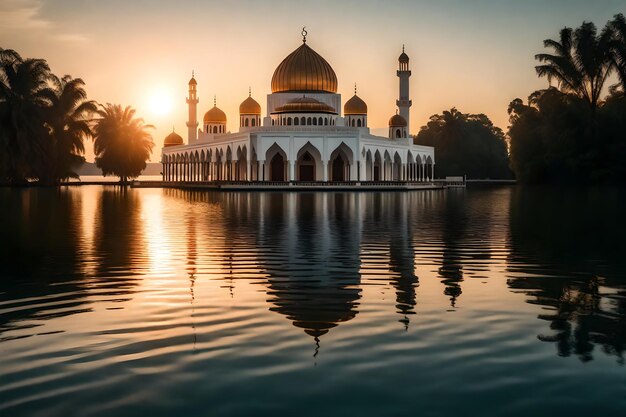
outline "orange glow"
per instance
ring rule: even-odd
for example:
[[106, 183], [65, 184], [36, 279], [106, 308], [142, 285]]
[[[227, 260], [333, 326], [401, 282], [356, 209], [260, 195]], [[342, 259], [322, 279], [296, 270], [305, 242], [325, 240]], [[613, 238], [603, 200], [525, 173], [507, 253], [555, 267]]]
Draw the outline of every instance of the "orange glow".
[[153, 114], [157, 116], [163, 116], [171, 113], [173, 106], [173, 101], [171, 95], [164, 91], [157, 91], [152, 94], [149, 100], [150, 109]]

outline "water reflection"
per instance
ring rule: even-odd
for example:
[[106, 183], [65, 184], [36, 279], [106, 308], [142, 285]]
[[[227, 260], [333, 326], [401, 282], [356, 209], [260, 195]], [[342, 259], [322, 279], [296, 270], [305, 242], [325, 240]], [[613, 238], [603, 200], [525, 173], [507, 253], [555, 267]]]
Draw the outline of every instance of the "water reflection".
[[[7, 331], [13, 330], [11, 338], [27, 337], [39, 331], [30, 329], [39, 327], [43, 321], [91, 310], [86, 297], [87, 284], [79, 278], [85, 254], [81, 252], [82, 232], [81, 194], [63, 192], [51, 189], [34, 189], [12, 190], [0, 188], [0, 227], [1, 233], [0, 264], [3, 268], [0, 286], [0, 303], [2, 310], [0, 317], [0, 336]], [[45, 302], [32, 303], [31, 301], [45, 298]]]
[[356, 316], [360, 294], [359, 252], [360, 242], [360, 211], [359, 202], [354, 194], [264, 194], [260, 202], [260, 207], [268, 207], [268, 212], [262, 212], [263, 223], [259, 231], [260, 240], [264, 246], [273, 248], [273, 257], [261, 260], [262, 267], [267, 276], [270, 310], [286, 316], [296, 327], [301, 328], [319, 344], [319, 338], [341, 322], [349, 321]]
[[528, 302], [542, 307], [544, 311], [537, 317], [548, 322], [550, 330], [537, 336], [541, 341], [555, 343], [560, 356], [576, 355], [582, 361], [591, 361], [598, 346], [606, 354], [617, 356], [621, 364], [624, 360], [623, 356], [626, 345], [626, 284], [624, 279], [626, 246], [623, 235], [626, 225], [623, 215], [626, 201], [623, 192], [613, 189], [587, 190], [565, 189], [525, 189], [521, 188], [512, 193], [510, 218], [511, 228], [511, 249], [508, 269], [515, 276], [508, 281], [512, 289], [522, 291], [529, 297]]

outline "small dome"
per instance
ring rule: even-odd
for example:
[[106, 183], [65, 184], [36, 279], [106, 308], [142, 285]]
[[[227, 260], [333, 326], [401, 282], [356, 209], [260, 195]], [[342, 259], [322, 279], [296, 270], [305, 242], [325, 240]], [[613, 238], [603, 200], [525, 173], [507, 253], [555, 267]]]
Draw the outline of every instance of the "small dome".
[[389, 127], [406, 127], [407, 123], [405, 119], [401, 115], [397, 114], [394, 114], [389, 120]]
[[204, 123], [226, 123], [227, 121], [226, 115], [222, 110], [215, 106], [212, 108], [207, 112], [205, 114], [203, 119]]
[[240, 104], [239, 109], [239, 114], [244, 114], [261, 115], [261, 107], [259, 103], [250, 96]]
[[403, 51], [399, 57], [398, 60], [403, 63], [407, 63], [409, 62], [409, 58], [407, 54]]
[[197, 83], [194, 77], [192, 75], [192, 77], [189, 82], [189, 85], [197, 85]]
[[183, 138], [179, 135], [173, 131], [172, 133], [165, 137], [164, 142], [164, 147], [180, 145], [184, 144], [183, 143]]
[[344, 115], [363, 115], [367, 114], [367, 106], [365, 102], [359, 97], [356, 94], [346, 102], [344, 106]]
[[304, 43], [284, 59], [275, 70], [271, 82], [271, 87], [272, 93], [311, 91], [337, 93], [337, 78], [333, 69], [327, 61], [305, 43]]
[[300, 98], [293, 99], [281, 106], [278, 106], [273, 113], [324, 113], [337, 114], [334, 108], [311, 97], [302, 97]]

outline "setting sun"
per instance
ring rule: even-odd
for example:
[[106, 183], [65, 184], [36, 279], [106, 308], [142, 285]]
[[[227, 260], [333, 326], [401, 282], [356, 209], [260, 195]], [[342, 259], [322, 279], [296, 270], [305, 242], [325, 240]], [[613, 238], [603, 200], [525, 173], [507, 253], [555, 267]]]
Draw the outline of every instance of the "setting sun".
[[172, 108], [172, 100], [170, 95], [162, 91], [153, 93], [149, 100], [150, 111], [157, 115], [165, 115], [171, 112]]

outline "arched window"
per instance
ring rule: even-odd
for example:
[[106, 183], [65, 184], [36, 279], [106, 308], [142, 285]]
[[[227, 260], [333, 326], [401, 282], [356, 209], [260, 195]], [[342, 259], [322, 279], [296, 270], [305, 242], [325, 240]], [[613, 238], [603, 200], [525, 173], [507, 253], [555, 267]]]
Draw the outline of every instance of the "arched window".
[[214, 126], [213, 128], [213, 132], [214, 134], [217, 133], [217, 126]]
[[317, 118], [314, 117], [312, 120], [313, 121], [313, 125], [317, 125]]
[[308, 117], [307, 120], [307, 125], [312, 125], [311, 117]]
[[396, 129], [396, 132], [395, 137], [397, 138], [401, 138], [402, 136], [401, 137], [401, 133], [400, 129]]
[[253, 118], [251, 121], [251, 126], [253, 127], [255, 126], [256, 118]]
[[249, 123], [249, 122], [248, 118], [245, 118], [245, 127], [248, 127]]
[[358, 119], [357, 122], [357, 127], [362, 127], [362, 124], [361, 119]]
[[318, 124], [321, 125], [323, 124], [322, 118], [320, 116], [318, 119]]
[[325, 118], [324, 121], [324, 125], [328, 125], [328, 118]]
[[301, 118], [301, 125], [305, 125], [306, 124], [306, 120], [304, 116], [302, 117]]
[[292, 125], [292, 119], [293, 118], [289, 117], [287, 119], [287, 125], [290, 125], [288, 126]]
[[300, 118], [296, 117], [294, 119], [294, 125], [299, 125], [299, 119]]
[[351, 121], [351, 126], [354, 127], [355, 125], [355, 121], [353, 118]]
[[276, 125], [275, 124], [275, 120], [273, 118], [272, 120], [272, 126]]

